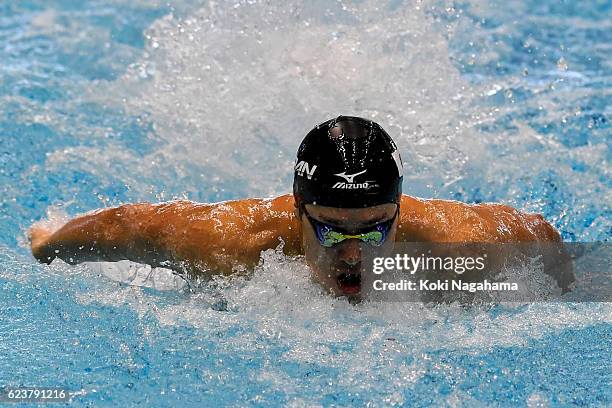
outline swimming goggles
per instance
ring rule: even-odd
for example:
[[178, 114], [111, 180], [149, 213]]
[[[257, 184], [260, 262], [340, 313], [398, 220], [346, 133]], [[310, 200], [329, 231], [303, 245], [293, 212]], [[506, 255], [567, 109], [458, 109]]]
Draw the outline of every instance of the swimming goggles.
[[311, 217], [304, 209], [303, 211], [313, 228], [316, 236], [322, 246], [329, 248], [347, 239], [358, 239], [373, 246], [379, 246], [384, 243], [388, 235], [392, 225], [399, 212], [399, 207], [391, 219], [381, 222], [366, 228], [354, 234], [350, 234], [338, 227], [321, 222]]

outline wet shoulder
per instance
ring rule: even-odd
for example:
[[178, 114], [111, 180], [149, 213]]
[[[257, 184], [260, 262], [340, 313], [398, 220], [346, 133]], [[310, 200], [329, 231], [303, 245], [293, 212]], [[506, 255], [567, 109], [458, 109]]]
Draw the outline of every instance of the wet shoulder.
[[525, 228], [525, 215], [510, 206], [493, 203], [469, 204], [453, 200], [431, 199], [423, 199], [406, 196], [402, 198], [402, 221], [405, 225], [403, 232], [427, 240], [442, 242], [492, 242], [522, 240], [530, 238], [530, 231]]

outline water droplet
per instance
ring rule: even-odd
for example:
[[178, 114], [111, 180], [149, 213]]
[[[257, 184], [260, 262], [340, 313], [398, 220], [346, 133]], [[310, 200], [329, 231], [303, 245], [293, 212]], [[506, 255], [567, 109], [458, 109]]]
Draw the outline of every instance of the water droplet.
[[567, 71], [568, 67], [567, 61], [562, 57], [557, 61], [557, 68], [562, 71]]

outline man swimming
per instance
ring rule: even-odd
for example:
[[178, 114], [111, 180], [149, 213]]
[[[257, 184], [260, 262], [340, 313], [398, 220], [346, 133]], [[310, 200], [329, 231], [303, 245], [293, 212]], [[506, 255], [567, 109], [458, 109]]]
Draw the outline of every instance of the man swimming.
[[522, 213], [506, 205], [494, 204], [470, 205], [454, 201], [418, 199], [402, 194], [402, 163], [395, 143], [378, 123], [358, 117], [340, 116], [317, 126], [308, 133], [299, 147], [294, 173], [293, 193], [270, 199], [246, 199], [210, 204], [204, 204], [183, 200], [157, 204], [139, 203], [98, 210], [73, 219], [57, 231], [50, 231], [36, 224], [30, 228], [31, 252], [41, 262], [50, 263], [57, 257], [71, 264], [87, 261], [110, 261], [127, 260], [175, 269], [194, 275], [229, 274], [254, 267], [259, 261], [261, 252], [283, 243], [282, 250], [287, 255], [304, 255], [315, 281], [336, 296], [356, 296], [361, 292], [362, 254], [364, 248], [387, 254], [396, 242], [475, 242], [498, 243], [543, 241], [560, 242], [560, 235], [541, 215]]

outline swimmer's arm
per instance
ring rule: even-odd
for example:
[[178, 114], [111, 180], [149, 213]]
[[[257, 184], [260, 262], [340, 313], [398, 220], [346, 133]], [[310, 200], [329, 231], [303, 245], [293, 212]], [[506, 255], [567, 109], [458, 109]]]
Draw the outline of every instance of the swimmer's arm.
[[56, 231], [51, 232], [35, 224], [29, 230], [32, 253], [37, 260], [44, 263], [51, 263], [56, 257], [72, 264], [76, 264], [88, 261], [117, 261], [127, 259], [152, 265], [159, 266], [158, 258], [165, 258], [160, 251], [162, 247], [155, 225], [151, 222], [156, 208], [150, 204], [143, 203], [125, 205], [91, 212], [73, 219]]
[[116, 261], [126, 259], [155, 266], [163, 266], [193, 273], [229, 273], [242, 267], [250, 268], [257, 264], [262, 250], [276, 247], [283, 240], [285, 253], [292, 254], [299, 252], [299, 236], [297, 223], [293, 214], [293, 202], [291, 196], [282, 196], [271, 200], [251, 199], [212, 204], [200, 204], [184, 201], [156, 204], [133, 204], [101, 210], [73, 219], [57, 231], [51, 233], [35, 226], [30, 229], [31, 242], [33, 255], [41, 262], [49, 263], [57, 257], [72, 264], [88, 261]]

